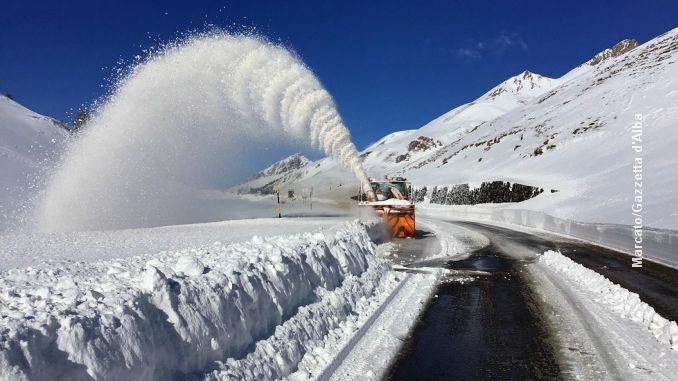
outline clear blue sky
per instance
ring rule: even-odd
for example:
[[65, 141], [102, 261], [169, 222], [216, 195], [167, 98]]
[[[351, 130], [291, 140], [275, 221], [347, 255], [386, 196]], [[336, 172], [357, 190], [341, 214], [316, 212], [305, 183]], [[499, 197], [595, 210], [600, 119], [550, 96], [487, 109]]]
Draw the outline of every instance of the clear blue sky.
[[427, 2], [381, 1], [179, 1], [104, 0], [88, 1], [2, 1], [0, 8], [0, 92], [13, 94], [17, 101], [40, 113], [68, 121], [72, 119], [72, 111], [105, 93], [106, 79], [119, 59], [129, 59], [147, 47], [172, 39], [188, 30], [201, 29], [207, 24], [228, 28], [251, 28], [294, 49], [317, 74], [334, 97], [359, 147], [363, 147], [391, 131], [416, 128], [454, 107], [474, 99], [501, 81], [526, 69], [547, 76], [556, 77], [626, 37], [644, 42], [678, 25], [678, 1], [589, 1], [576, 3], [548, 1], [431, 1]]

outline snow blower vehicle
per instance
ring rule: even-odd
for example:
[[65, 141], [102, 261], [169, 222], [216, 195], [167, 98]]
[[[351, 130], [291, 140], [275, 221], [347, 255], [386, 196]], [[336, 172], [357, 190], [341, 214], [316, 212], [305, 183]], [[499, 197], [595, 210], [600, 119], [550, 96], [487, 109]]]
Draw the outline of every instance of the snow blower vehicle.
[[369, 189], [361, 189], [359, 206], [364, 207], [373, 208], [376, 212], [383, 220], [388, 229], [391, 236], [398, 238], [414, 238], [415, 232], [415, 206], [410, 194], [411, 187], [406, 178], [398, 177], [388, 178], [386, 175], [383, 180], [377, 180], [370, 178]]

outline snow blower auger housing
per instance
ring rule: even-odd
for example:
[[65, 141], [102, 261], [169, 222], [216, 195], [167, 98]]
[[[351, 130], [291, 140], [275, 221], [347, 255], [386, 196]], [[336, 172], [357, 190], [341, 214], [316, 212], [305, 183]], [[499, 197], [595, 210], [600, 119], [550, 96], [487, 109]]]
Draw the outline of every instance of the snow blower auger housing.
[[363, 189], [361, 192], [359, 206], [373, 208], [383, 220], [389, 231], [392, 237], [403, 238], [414, 238], [415, 232], [415, 205], [411, 199], [410, 192], [411, 187], [409, 182], [403, 177], [397, 177], [389, 178], [385, 176], [383, 180], [377, 180], [370, 178], [370, 189]]

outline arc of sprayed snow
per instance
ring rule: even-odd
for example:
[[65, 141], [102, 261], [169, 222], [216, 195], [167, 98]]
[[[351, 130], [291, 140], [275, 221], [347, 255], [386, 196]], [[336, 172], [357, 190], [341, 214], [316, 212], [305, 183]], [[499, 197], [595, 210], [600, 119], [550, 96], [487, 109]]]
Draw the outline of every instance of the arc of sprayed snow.
[[292, 106], [292, 112], [293, 116], [291, 122], [294, 129], [299, 130], [303, 129], [305, 126], [310, 125], [310, 120], [313, 114], [313, 110], [327, 101], [328, 95], [326, 91], [322, 89], [317, 89], [306, 93], [299, 97], [298, 102], [295, 106]]
[[[284, 130], [299, 134], [306, 130], [310, 132], [311, 144], [317, 145], [329, 155], [339, 160], [342, 164], [353, 172], [361, 183], [366, 183], [367, 179], [362, 168], [362, 164], [354, 144], [350, 140], [350, 134], [337, 113], [330, 95], [313, 76], [309, 76], [310, 71], [301, 70], [307, 68], [288, 53], [277, 46], [275, 58], [271, 60], [265, 46], [259, 46], [240, 60], [237, 75], [241, 85], [248, 82], [258, 72], [274, 73], [271, 79], [263, 87], [261, 98], [257, 103], [261, 105], [263, 119], [269, 122], [280, 121]], [[236, 93], [249, 95], [251, 102], [255, 92], [241, 90]], [[280, 94], [279, 102], [275, 102], [276, 94]]]
[[283, 90], [289, 86], [297, 78], [298, 74], [295, 67], [289, 64], [285, 67], [280, 69], [278, 72], [269, 83], [262, 96], [264, 104], [268, 106], [265, 111], [267, 122], [273, 125], [282, 125], [282, 99], [278, 99], [283, 94]]
[[293, 112], [291, 111], [299, 101], [299, 99], [306, 90], [304, 87], [306, 81], [302, 78], [298, 78], [297, 80], [284, 90], [284, 94], [281, 103], [281, 117], [284, 129], [294, 131], [293, 126], [291, 121], [294, 116]]
[[[181, 155], [187, 155], [198, 165], [209, 167], [217, 155], [209, 154], [203, 158], [192, 144], [214, 144], [217, 151], [220, 143], [209, 139], [211, 133], [227, 139], [245, 137], [260, 138], [264, 128], [275, 134], [305, 138], [353, 172], [363, 185], [367, 182], [359, 155], [330, 95], [309, 69], [293, 54], [283, 48], [254, 37], [223, 34], [194, 37], [156, 53], [146, 61], [132, 68], [129, 74], [119, 80], [112, 95], [100, 109], [92, 123], [97, 125], [76, 142], [78, 149], [69, 151], [68, 158], [51, 179], [35, 211], [36, 227], [46, 231], [138, 227], [174, 221], [175, 216], [165, 212], [189, 184], [184, 184], [183, 173], [199, 178], [210, 175], [188, 168]], [[171, 150], [158, 149], [147, 136], [156, 137], [159, 129], [168, 125], [175, 135], [162, 134], [163, 139], [176, 138]], [[169, 179], [153, 166], [172, 167], [180, 169]], [[76, 187], [93, 196], [86, 199], [76, 196]], [[180, 192], [166, 192], [167, 185], [174, 185]], [[112, 186], [120, 187], [122, 192], [105, 192]], [[117, 143], [100, 150], [102, 141]], [[194, 133], [192, 125], [201, 125], [200, 134]], [[103, 160], [82, 160], [93, 155]]]
[[326, 139], [327, 134], [327, 130], [332, 127], [333, 124], [339, 123], [339, 116], [335, 113], [328, 107], [323, 107], [317, 111], [317, 118], [314, 123], [312, 119], [311, 125], [312, 133], [311, 131], [312, 141], [315, 141], [318, 147], [323, 147]]

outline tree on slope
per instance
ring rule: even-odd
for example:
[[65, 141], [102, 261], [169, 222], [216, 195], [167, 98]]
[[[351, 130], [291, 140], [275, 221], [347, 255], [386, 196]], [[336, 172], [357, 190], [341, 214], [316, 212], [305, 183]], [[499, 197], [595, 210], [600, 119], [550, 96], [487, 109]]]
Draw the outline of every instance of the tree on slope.
[[86, 126], [91, 116], [88, 108], [84, 106], [80, 108], [80, 109], [76, 115], [73, 122], [73, 126], [71, 131], [74, 133], [79, 133], [82, 128]]

